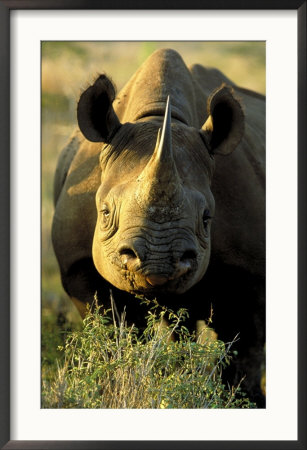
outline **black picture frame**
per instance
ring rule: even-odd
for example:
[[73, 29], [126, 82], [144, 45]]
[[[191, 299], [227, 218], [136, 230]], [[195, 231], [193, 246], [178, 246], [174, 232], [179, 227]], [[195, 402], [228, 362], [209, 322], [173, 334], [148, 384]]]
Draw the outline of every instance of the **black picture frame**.
[[[245, 2], [238, 0], [162, 0], [142, 2], [137, 0], [124, 1], [117, 0], [0, 0], [0, 174], [0, 300], [1, 304], [0, 325], [0, 443], [2, 449], [131, 449], [188, 450], [199, 449], [229, 449], [264, 449], [307, 449], [306, 404], [307, 381], [306, 372], [306, 344], [307, 340], [306, 331], [306, 231], [307, 227], [306, 218], [306, 170], [307, 166], [306, 161], [307, 148], [306, 143], [306, 99], [306, 4], [307, 0], [252, 0]], [[169, 9], [210, 9], [249, 10], [253, 9], [272, 10], [296, 10], [298, 15], [298, 244], [298, 393], [298, 441], [292, 441], [33, 441], [10, 441], [10, 266], [10, 195], [10, 12], [17, 9], [144, 9], [164, 10]], [[286, 95], [286, 89], [281, 95]]]

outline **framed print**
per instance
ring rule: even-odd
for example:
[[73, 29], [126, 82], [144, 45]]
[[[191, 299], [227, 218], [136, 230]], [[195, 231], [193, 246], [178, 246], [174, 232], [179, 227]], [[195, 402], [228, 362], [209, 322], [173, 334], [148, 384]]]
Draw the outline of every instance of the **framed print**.
[[[252, 1], [244, 11], [236, 2], [198, 4], [148, 5], [142, 10], [135, 4], [100, 5], [96, 2], [47, 2], [1, 0], [1, 107], [0, 111], [1, 161], [1, 304], [1, 448], [210, 449], [306, 448], [306, 330], [305, 274], [306, 186], [306, 2], [284, 1], [277, 5]], [[116, 290], [131, 292], [139, 297], [179, 294], [184, 308], [185, 285], [198, 286], [207, 267], [207, 242], [210, 219], [227, 225], [217, 234], [219, 243], [212, 246], [211, 262], [217, 267], [220, 260], [228, 262], [231, 272], [223, 272], [224, 284], [206, 274], [208, 297], [229, 295], [229, 301], [213, 312], [212, 346], [227, 339], [226, 329], [233, 331], [244, 320], [246, 336], [263, 336], [251, 339], [246, 366], [252, 371], [252, 363], [265, 349], [257, 397], [243, 380], [241, 388], [249, 393], [246, 398], [238, 396], [230, 409], [230, 400], [205, 403], [187, 402], [185, 393], [196, 386], [197, 365], [184, 373], [172, 391], [155, 402], [155, 387], [150, 388], [150, 403], [129, 403], [129, 396], [110, 384], [112, 403], [103, 402], [97, 388], [98, 372], [88, 370], [101, 357], [85, 354], [83, 367], [72, 347], [81, 353], [77, 338], [90, 343], [94, 327], [84, 328], [77, 310], [83, 314], [88, 284], [96, 286], [89, 291], [99, 304], [100, 293], [112, 286], [110, 297], [115, 332], [120, 309]], [[215, 212], [208, 188], [214, 152], [227, 153], [232, 145], [242, 145], [247, 139], [249, 147], [265, 148], [265, 175], [261, 174], [260, 159], [248, 159], [257, 177], [243, 175], [242, 162], [228, 186], [226, 216], [218, 205], [219, 191], [212, 186], [217, 206]], [[135, 201], [121, 200], [121, 228], [125, 243], [116, 243], [110, 268], [119, 262], [123, 279], [108, 269], [108, 255], [100, 262], [104, 239], [115, 242], [113, 224], [117, 223], [116, 202], [127, 190]], [[117, 135], [119, 147], [123, 145], [124, 164], [112, 152], [100, 160], [105, 179], [97, 182], [96, 166], [85, 166], [102, 143], [107, 150]], [[182, 228], [174, 246], [157, 235], [166, 223], [193, 223]], [[152, 157], [134, 127], [135, 122], [155, 134], [156, 149]], [[143, 213], [140, 229], [154, 227], [144, 251], [131, 231]], [[172, 264], [151, 264], [149, 255], [157, 246], [155, 239], [159, 241]], [[247, 320], [253, 307], [243, 299], [257, 297], [261, 290], [266, 299]], [[161, 374], [165, 385], [176, 377], [166, 375], [171, 359], [155, 373], [155, 382]], [[188, 319], [208, 330], [196, 304]], [[95, 116], [101, 98], [109, 105], [103, 124]], [[56, 159], [60, 158], [55, 184], [55, 198], [62, 197], [61, 209], [51, 201]], [[195, 164], [185, 163], [182, 141], [190, 144]], [[60, 152], [77, 123], [83, 135], [77, 133], [60, 157]], [[192, 99], [201, 110], [205, 119], [192, 119]], [[258, 258], [262, 263], [264, 285], [256, 284]], [[72, 213], [77, 198], [87, 198], [93, 183], [89, 210], [87, 200]], [[226, 378], [210, 390], [215, 394], [228, 389]], [[152, 92], [164, 93], [150, 110], [142, 110], [144, 103], [154, 105]], [[237, 215], [230, 201], [240, 195], [242, 208]], [[237, 246], [244, 241], [244, 278]], [[171, 130], [170, 116], [180, 130], [181, 142]], [[206, 163], [197, 157], [199, 144], [206, 148]], [[220, 79], [219, 87], [209, 88], [211, 74]], [[97, 216], [99, 221], [93, 243], [86, 238], [89, 229], [93, 236]], [[261, 177], [265, 194], [262, 200], [256, 184]], [[96, 273], [111, 284], [106, 288], [96, 281]], [[205, 179], [198, 174], [200, 164], [206, 164]], [[64, 296], [57, 263], [61, 271], [63, 286], [73, 301]], [[70, 152], [78, 155], [70, 167], [67, 162]], [[191, 212], [181, 218], [179, 204]], [[129, 173], [136, 173], [137, 183], [130, 183]], [[153, 66], [159, 75], [159, 85], [152, 73]], [[79, 250], [90, 247], [90, 258]], [[156, 161], [163, 154], [163, 171]], [[119, 87], [115, 103], [113, 82]], [[127, 231], [123, 227], [124, 217], [129, 217]], [[183, 402], [173, 404], [175, 393]], [[165, 84], [171, 97], [166, 103]], [[170, 343], [173, 361], [176, 347]], [[245, 129], [240, 125], [244, 110]], [[107, 167], [117, 172], [107, 176]], [[123, 308], [129, 323], [129, 308]], [[201, 89], [205, 78], [208, 92]], [[234, 240], [229, 229], [238, 231]], [[116, 366], [123, 370], [124, 358]], [[216, 368], [212, 380], [219, 381]], [[133, 322], [141, 330], [143, 322]], [[79, 152], [76, 142], [86, 149]], [[63, 179], [68, 180], [63, 194]]]

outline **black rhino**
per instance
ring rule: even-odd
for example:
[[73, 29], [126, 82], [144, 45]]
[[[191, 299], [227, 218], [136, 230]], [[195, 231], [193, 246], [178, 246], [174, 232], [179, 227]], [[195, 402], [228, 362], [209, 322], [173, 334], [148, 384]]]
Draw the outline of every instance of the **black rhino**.
[[152, 53], [117, 96], [111, 80], [103, 74], [81, 94], [77, 110], [79, 127], [60, 156], [55, 176], [55, 209], [52, 232], [53, 245], [59, 264], [64, 288], [83, 316], [86, 303], [92, 303], [96, 291], [100, 302], [107, 304], [111, 285], [117, 308], [121, 311], [126, 306], [128, 320], [140, 326], [145, 317], [145, 310], [136, 294], [157, 298], [159, 302], [176, 310], [180, 307], [188, 308], [190, 316], [188, 326], [192, 328], [209, 317], [211, 304], [214, 312], [213, 326], [221, 340], [230, 341], [240, 332], [237, 361], [227, 376], [234, 383], [246, 374], [245, 389], [261, 408], [265, 403], [260, 388], [260, 373], [265, 337], [265, 96], [237, 86], [218, 70], [196, 65], [187, 68], [180, 55], [169, 48]]

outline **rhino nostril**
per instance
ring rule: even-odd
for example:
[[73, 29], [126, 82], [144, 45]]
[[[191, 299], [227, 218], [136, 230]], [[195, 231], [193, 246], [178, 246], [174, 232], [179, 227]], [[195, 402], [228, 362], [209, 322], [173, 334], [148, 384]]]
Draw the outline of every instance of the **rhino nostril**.
[[133, 271], [137, 270], [144, 259], [144, 250], [141, 244], [136, 240], [124, 240], [119, 246], [117, 251], [120, 259], [122, 263], [128, 270]]
[[122, 247], [119, 251], [119, 255], [122, 257], [127, 257], [129, 259], [136, 259], [137, 257], [136, 253], [130, 248], [126, 247]]
[[192, 250], [188, 250], [184, 252], [180, 259], [181, 262], [183, 262], [187, 260], [191, 260], [196, 259], [197, 256], [196, 251]]

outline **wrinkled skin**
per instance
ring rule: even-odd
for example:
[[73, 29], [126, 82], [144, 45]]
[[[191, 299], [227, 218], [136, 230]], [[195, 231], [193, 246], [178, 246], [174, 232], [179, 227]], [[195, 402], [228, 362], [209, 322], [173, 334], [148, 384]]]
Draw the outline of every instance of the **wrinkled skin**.
[[[178, 54], [171, 50], [159, 50], [150, 57], [115, 98], [114, 88], [107, 77], [102, 76], [82, 94], [78, 106], [79, 128], [60, 157], [55, 178], [55, 211], [52, 234], [54, 247], [61, 271], [63, 286], [83, 315], [87, 301], [91, 304], [96, 291], [101, 303], [107, 304], [111, 286], [118, 310], [127, 309], [127, 319], [140, 327], [144, 324], [145, 308], [134, 294], [142, 294], [149, 298], [156, 297], [160, 303], [175, 308], [187, 307], [190, 315], [188, 326], [195, 330], [198, 322], [208, 319], [212, 304], [214, 315], [213, 327], [221, 340], [230, 341], [240, 332], [240, 340], [237, 346], [239, 356], [227, 375], [230, 382], [237, 382], [246, 373], [245, 389], [261, 408], [265, 403], [260, 391], [260, 365], [262, 361], [265, 336], [265, 171], [264, 167], [265, 117], [265, 97], [236, 86], [217, 70], [195, 65], [188, 69]], [[171, 103], [166, 106], [168, 94]]]
[[[168, 195], [166, 202], [159, 204], [152, 198], [149, 203], [144, 198], [143, 184], [139, 181], [142, 169], [137, 162], [132, 170], [122, 174], [125, 156], [119, 153], [111, 165], [107, 149], [103, 159], [108, 158], [108, 165], [102, 162], [101, 167], [104, 174], [102, 183], [96, 194], [96, 202], [98, 215], [93, 244], [93, 257], [95, 265], [101, 275], [118, 288], [134, 294], [158, 294], [162, 291], [180, 294], [186, 291], [202, 278], [209, 263], [210, 249], [210, 223], [204, 226], [202, 218], [205, 210], [210, 211], [209, 216], [214, 215], [214, 202], [207, 177], [201, 175], [206, 172], [206, 168], [195, 164], [193, 172], [187, 175], [179, 170], [180, 178], [185, 181], [176, 203], [172, 203]], [[195, 149], [204, 149], [200, 136], [194, 136], [193, 130], [187, 129], [186, 133], [195, 143]], [[179, 155], [186, 150], [181, 141], [174, 147]], [[152, 129], [152, 124], [146, 124], [142, 131], [146, 133], [146, 128]], [[172, 128], [172, 133], [176, 138], [176, 123]], [[202, 180], [198, 185], [193, 181], [193, 177]], [[139, 154], [143, 146], [133, 148]], [[154, 127], [153, 135], [157, 134], [158, 127]], [[113, 179], [122, 181], [114, 184]]]

